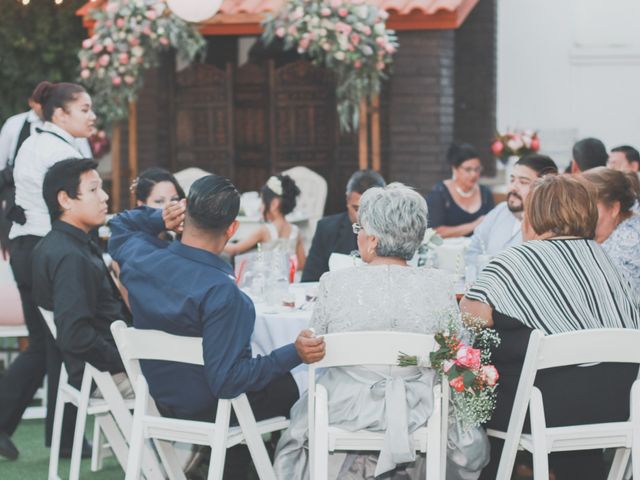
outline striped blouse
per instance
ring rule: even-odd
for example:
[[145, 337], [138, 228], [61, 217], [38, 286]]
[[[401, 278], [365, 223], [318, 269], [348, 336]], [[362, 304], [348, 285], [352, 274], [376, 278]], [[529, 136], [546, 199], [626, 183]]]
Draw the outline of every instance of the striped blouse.
[[470, 299], [491, 305], [495, 311], [516, 319], [531, 328], [542, 330], [548, 334], [595, 328], [640, 328], [640, 293], [629, 286], [601, 247], [594, 240], [582, 239], [531, 240], [502, 252], [487, 265], [466, 295]]

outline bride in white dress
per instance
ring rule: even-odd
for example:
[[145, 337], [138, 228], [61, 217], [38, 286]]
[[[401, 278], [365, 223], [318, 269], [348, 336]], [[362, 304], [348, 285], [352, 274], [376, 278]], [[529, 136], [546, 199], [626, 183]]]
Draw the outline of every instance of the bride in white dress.
[[[362, 196], [358, 218], [360, 224], [354, 224], [360, 253], [366, 265], [324, 274], [320, 281], [318, 301], [313, 313], [312, 324], [318, 334], [370, 330], [393, 330], [422, 333], [433, 333], [444, 328], [451, 314], [458, 310], [451, 283], [444, 272], [407, 265], [422, 240], [427, 224], [427, 206], [422, 196], [406, 186], [396, 183], [383, 188], [370, 188]], [[406, 440], [410, 433], [426, 423], [433, 410], [432, 386], [436, 378], [433, 370], [414, 367], [367, 368], [363, 367], [329, 368], [319, 380], [329, 391], [329, 413], [332, 424], [348, 430], [365, 429], [385, 432], [385, 445], [379, 456], [350, 454], [336, 470], [338, 479], [392, 478], [424, 478], [424, 458], [416, 455]], [[291, 409], [291, 424], [278, 443], [274, 465], [278, 479], [308, 479], [307, 437], [308, 433], [306, 393]], [[476, 479], [489, 457], [488, 442], [482, 429], [462, 431], [453, 420], [449, 428], [447, 479]]]

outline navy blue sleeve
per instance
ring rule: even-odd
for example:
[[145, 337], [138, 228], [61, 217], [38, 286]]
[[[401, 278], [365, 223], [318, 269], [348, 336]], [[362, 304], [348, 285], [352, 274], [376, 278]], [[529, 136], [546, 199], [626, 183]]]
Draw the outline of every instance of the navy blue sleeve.
[[428, 194], [426, 199], [428, 206], [428, 226], [431, 228], [439, 227], [445, 223], [445, 194], [439, 184], [437, 184], [432, 191]]
[[108, 243], [108, 250], [111, 257], [121, 265], [125, 264], [127, 259], [135, 255], [140, 248], [158, 247], [162, 247], [164, 242], [156, 238], [165, 228], [162, 216], [162, 210], [143, 206], [132, 210], [125, 211], [117, 215], [110, 220], [109, 224], [111, 231], [111, 236]]
[[203, 355], [207, 379], [213, 396], [217, 398], [233, 398], [248, 391], [259, 391], [274, 379], [286, 373], [301, 363], [301, 361], [293, 344], [280, 347], [267, 356], [252, 357], [250, 341], [255, 321], [255, 311], [252, 303], [233, 283], [226, 285], [220, 285], [210, 292], [203, 306]]

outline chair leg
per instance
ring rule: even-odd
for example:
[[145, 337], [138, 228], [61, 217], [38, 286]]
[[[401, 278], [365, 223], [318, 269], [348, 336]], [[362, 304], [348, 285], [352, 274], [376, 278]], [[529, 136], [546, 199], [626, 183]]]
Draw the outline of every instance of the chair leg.
[[62, 365], [60, 376], [54, 416], [53, 428], [50, 453], [48, 478], [51, 480], [58, 480], [58, 470], [60, 446], [62, 430], [62, 425], [64, 414], [64, 408], [67, 401], [66, 395], [60, 387], [66, 384], [68, 380], [68, 376], [65, 367]]
[[262, 438], [258, 431], [254, 415], [246, 395], [242, 395], [232, 400], [232, 404], [235, 411], [252, 459], [260, 480], [276, 480], [275, 473]]
[[321, 385], [316, 385], [315, 402], [315, 410], [314, 414], [315, 418], [314, 439], [313, 438], [314, 458], [313, 471], [311, 473], [311, 480], [325, 480], [328, 475], [329, 447], [328, 438], [328, 397], [326, 389]]
[[77, 413], [70, 466], [69, 480], [79, 480], [79, 476], [85, 428], [89, 401], [91, 393], [92, 379], [91, 375], [87, 372], [85, 367], [85, 372], [83, 375], [80, 393], [80, 397], [78, 400]]
[[222, 480], [226, 455], [227, 445], [226, 445], [230, 420], [231, 406], [231, 401], [219, 399], [218, 402], [214, 431], [211, 448], [212, 448], [211, 457], [208, 475], [208, 480]]
[[534, 386], [531, 392], [531, 398], [529, 407], [531, 423], [531, 431], [533, 447], [533, 452], [534, 480], [548, 480], [549, 476], [548, 458], [548, 454], [546, 442], [546, 422], [544, 416], [544, 410], [542, 396], [540, 390]]
[[441, 414], [442, 396], [439, 391], [434, 391], [434, 400], [435, 408], [427, 423], [427, 441], [426, 464], [426, 479], [441, 479], [441, 444], [441, 432], [442, 428], [441, 421], [442, 419]]
[[637, 404], [640, 402], [640, 380], [636, 380], [631, 388], [630, 402], [632, 429], [632, 450], [631, 448], [632, 466], [633, 478], [640, 479], [640, 405]]
[[94, 423], [93, 438], [92, 442], [93, 446], [91, 460], [91, 471], [96, 472], [102, 469], [103, 467], [104, 450], [105, 446], [103, 443], [102, 426], [102, 418], [99, 414], [94, 417]]
[[139, 480], [141, 472], [142, 460], [144, 449], [144, 437], [143, 424], [147, 406], [149, 399], [148, 387], [144, 377], [140, 374], [135, 388], [136, 396], [131, 435], [130, 439], [125, 480]]
[[626, 471], [631, 452], [630, 449], [622, 448], [618, 448], [615, 453], [611, 468], [608, 475], [607, 480], [623, 480]]

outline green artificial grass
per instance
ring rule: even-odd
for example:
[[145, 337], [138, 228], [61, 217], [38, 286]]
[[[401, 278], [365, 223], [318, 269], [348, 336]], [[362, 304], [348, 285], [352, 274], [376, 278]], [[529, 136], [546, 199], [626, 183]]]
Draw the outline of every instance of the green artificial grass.
[[[15, 461], [10, 461], [0, 457], [0, 480], [40, 480], [48, 478], [49, 449], [44, 446], [44, 420], [28, 420], [22, 422], [12, 438], [14, 443], [20, 452], [19, 458]], [[111, 480], [124, 478], [124, 473], [114, 456], [104, 459], [103, 469], [97, 472], [90, 472], [90, 459], [82, 459], [80, 477], [95, 480]], [[59, 478], [68, 478], [70, 459], [60, 459], [59, 468]], [[87, 423], [88, 429], [92, 427], [93, 422], [90, 418]], [[92, 437], [87, 431], [87, 439]]]

